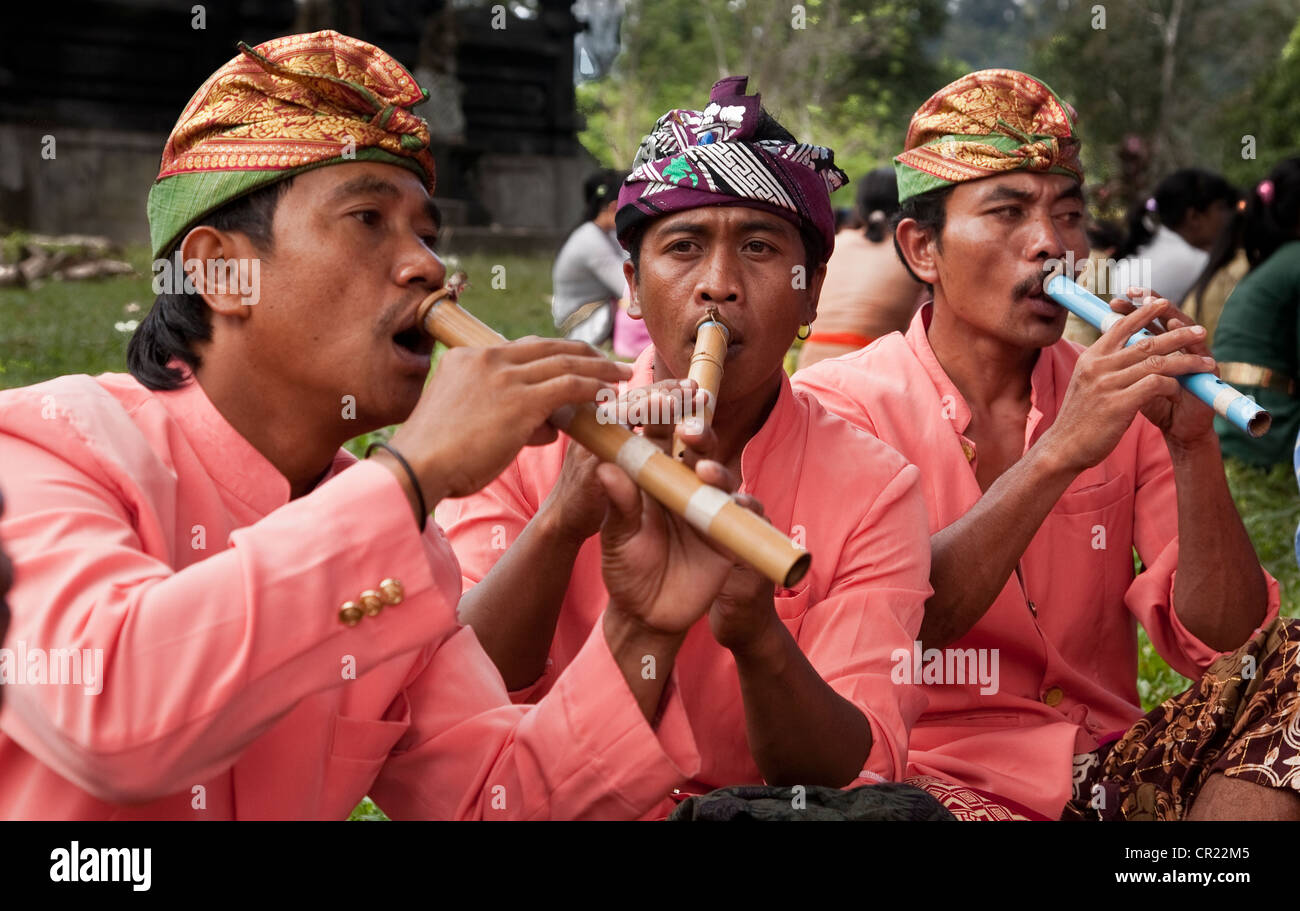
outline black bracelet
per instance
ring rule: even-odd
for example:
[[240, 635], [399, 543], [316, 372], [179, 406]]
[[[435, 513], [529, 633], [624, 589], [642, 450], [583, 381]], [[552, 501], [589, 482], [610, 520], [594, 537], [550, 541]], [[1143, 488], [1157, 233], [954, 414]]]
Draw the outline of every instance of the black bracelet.
[[372, 452], [377, 448], [381, 448], [390, 453], [407, 473], [416, 493], [420, 512], [420, 531], [424, 532], [427, 525], [428, 513], [420, 484], [415, 473], [407, 461], [394, 447], [383, 441], [376, 441], [369, 444], [364, 457], [369, 458]]

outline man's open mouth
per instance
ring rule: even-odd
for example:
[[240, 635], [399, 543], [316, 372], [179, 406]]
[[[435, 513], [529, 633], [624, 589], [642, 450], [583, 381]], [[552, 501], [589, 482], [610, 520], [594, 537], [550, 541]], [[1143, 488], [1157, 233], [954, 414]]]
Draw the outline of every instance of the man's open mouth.
[[392, 337], [396, 346], [419, 356], [426, 357], [432, 354], [436, 340], [413, 325], [396, 333]]

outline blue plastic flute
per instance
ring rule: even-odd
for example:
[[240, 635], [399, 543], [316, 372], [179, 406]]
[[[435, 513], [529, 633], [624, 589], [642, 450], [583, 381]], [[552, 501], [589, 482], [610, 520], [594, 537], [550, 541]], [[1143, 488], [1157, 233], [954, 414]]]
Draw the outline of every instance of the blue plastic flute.
[[[1224, 418], [1253, 438], [1258, 438], [1267, 432], [1271, 424], [1271, 415], [1250, 397], [1245, 395], [1210, 372], [1182, 375], [1177, 378], [1186, 389]], [[1044, 291], [1048, 296], [1098, 330], [1104, 332], [1124, 316], [1113, 311], [1109, 305], [1059, 271], [1048, 277], [1044, 284]], [[1153, 334], [1142, 328], [1125, 342], [1126, 347]]]

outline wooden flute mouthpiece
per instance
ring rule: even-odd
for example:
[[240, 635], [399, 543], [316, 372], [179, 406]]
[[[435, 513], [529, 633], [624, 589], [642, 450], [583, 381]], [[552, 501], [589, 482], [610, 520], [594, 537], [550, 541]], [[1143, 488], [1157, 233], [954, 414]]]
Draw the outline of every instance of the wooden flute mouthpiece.
[[[696, 343], [689, 367], [688, 378], [694, 380], [705, 393], [704, 414], [699, 416], [707, 427], [711, 424], [722, 378], [727, 349], [730, 342], [730, 329], [720, 321], [715, 310], [710, 309], [707, 316], [698, 324]], [[674, 435], [673, 456], [679, 460], [684, 458], [686, 444]]]

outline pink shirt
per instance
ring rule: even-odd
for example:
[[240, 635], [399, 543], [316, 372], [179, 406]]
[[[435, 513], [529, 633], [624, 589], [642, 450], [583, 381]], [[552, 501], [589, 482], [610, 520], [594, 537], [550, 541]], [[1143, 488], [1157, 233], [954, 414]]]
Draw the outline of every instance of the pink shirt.
[[[401, 488], [389, 470], [338, 452], [329, 480], [291, 503], [287, 480], [224, 420], [196, 382], [172, 392], [150, 392], [127, 375], [70, 376], [0, 394], [0, 479], [7, 500], [0, 535], [16, 566], [9, 649], [102, 649], [102, 692], [92, 696], [85, 685], [7, 684], [0, 716], [0, 818], [122, 819], [343, 818], [367, 792], [393, 818], [626, 818], [639, 816], [698, 769], [698, 757], [679, 697], [671, 694], [657, 733], [646, 723], [598, 631], [582, 643], [570, 670], [537, 707], [512, 706], [499, 675], [470, 630], [456, 622], [460, 577], [453, 553], [434, 523], [420, 536]], [[339, 621], [340, 605], [391, 576], [405, 587], [405, 600], [349, 628]]]
[[[1197, 678], [1219, 653], [1184, 628], [1171, 603], [1178, 555], [1176, 494], [1170, 457], [1161, 433], [1140, 415], [1105, 461], [1081, 473], [1062, 496], [1028, 546], [1020, 564], [1024, 590], [1014, 574], [981, 620], [952, 649], [998, 649], [1000, 682], [996, 693], [981, 694], [979, 684], [926, 685], [929, 706], [912, 732], [908, 774], [931, 774], [1007, 797], [1054, 819], [1070, 795], [1073, 754], [1094, 750], [1102, 739], [1126, 729], [1142, 716], [1136, 686], [1137, 622], [1146, 629], [1156, 650], [1181, 674]], [[815, 364], [794, 376], [794, 386], [815, 394], [829, 408], [880, 437], [920, 468], [932, 533], [946, 527], [963, 515], [981, 496], [974, 469], [979, 452], [963, 434], [971, 419], [968, 405], [938, 363], [925, 335], [931, 307], [927, 304], [914, 318], [906, 335], [892, 334], [853, 354]], [[1031, 377], [1031, 406], [1025, 430], [1026, 451], [1056, 418], [1081, 348], [1063, 340], [1041, 351]], [[1279, 591], [1270, 576], [1267, 623], [1278, 613]], [[1131, 552], [1135, 546], [1146, 570], [1135, 578]]]
[[[923, 705], [919, 688], [895, 686], [890, 679], [892, 649], [912, 647], [930, 589], [928, 540], [916, 469], [887, 447], [825, 411], [812, 398], [792, 391], [782, 372], [779, 396], [765, 423], [744, 448], [741, 459], [742, 490], [759, 498], [772, 525], [803, 542], [813, 555], [812, 569], [794, 589], [777, 589], [776, 610], [817, 671], [839, 693], [859, 707], [870, 721], [874, 741], [863, 777], [896, 778], [903, 769], [909, 727]], [[762, 782], [747, 743], [743, 705], [734, 657], [714, 640], [705, 616], [689, 632], [675, 667], [687, 714], [699, 740], [701, 767], [688, 789], [697, 793], [724, 786]], [[492, 484], [469, 498], [441, 502], [436, 513], [459, 557], [467, 586], [481, 580], [538, 509], [559, 476], [568, 440], [563, 436], [550, 446], [528, 449]], [[592, 536], [580, 550], [562, 606], [545, 673], [534, 685], [514, 695], [524, 701], [552, 691], [561, 672], [571, 666], [609, 598], [601, 577], [599, 536]], [[637, 360], [630, 385], [650, 383], [653, 347]]]

